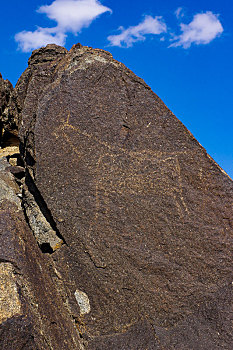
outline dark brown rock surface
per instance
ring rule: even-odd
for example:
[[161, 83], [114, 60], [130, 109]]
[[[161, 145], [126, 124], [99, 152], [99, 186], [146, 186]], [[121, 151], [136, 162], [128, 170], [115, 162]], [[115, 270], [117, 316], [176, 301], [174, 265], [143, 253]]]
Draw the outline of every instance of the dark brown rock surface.
[[12, 93], [13, 88], [12, 84], [7, 80], [4, 80], [2, 77], [1, 72], [0, 75], [0, 113], [2, 114], [7, 106], [9, 102], [11, 91]]
[[0, 74], [0, 117], [1, 115], [0, 124], [0, 142], [1, 144], [1, 140], [4, 133], [4, 128], [6, 127], [10, 129], [13, 127], [14, 127], [14, 117], [13, 120], [9, 120], [6, 116], [6, 111], [8, 107], [11, 94], [13, 90], [13, 86], [12, 85], [8, 80], [4, 80], [2, 77], [1, 72]]
[[[46, 264], [60, 276], [61, 288], [55, 288], [58, 295], [62, 291], [64, 306], [68, 308], [86, 349], [167, 350], [232, 349], [232, 291], [233, 287], [232, 260], [233, 221], [232, 208], [233, 182], [212, 159], [190, 133], [143, 81], [106, 52], [76, 45], [69, 52], [53, 44], [33, 53], [27, 69], [18, 82], [14, 92], [17, 101], [19, 132], [21, 143], [21, 153], [25, 163], [26, 177], [23, 195], [24, 206], [29, 224], [42, 251], [46, 253]], [[66, 349], [75, 349], [70, 344]]]
[[17, 195], [20, 191], [11, 174], [6, 170], [9, 165], [5, 159], [0, 159], [0, 349], [9, 350], [45, 350], [52, 349], [56, 350], [77, 349], [83, 349], [78, 333], [75, 329], [74, 322], [69, 312], [63, 303], [61, 290], [59, 293], [57, 281], [58, 277], [51, 270], [52, 262], [42, 254], [36, 243], [34, 238], [26, 223], [20, 200]]

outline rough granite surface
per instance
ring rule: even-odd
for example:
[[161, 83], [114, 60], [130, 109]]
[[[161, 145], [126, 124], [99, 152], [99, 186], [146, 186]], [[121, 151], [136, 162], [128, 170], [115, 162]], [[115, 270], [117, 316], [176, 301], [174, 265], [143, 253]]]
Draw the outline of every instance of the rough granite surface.
[[[65, 349], [110, 350], [231, 350], [233, 346], [233, 316], [232, 303], [233, 281], [232, 265], [233, 241], [233, 182], [206, 152], [185, 127], [143, 81], [122, 64], [114, 60], [109, 52], [77, 45], [69, 51], [53, 44], [33, 52], [28, 67], [19, 80], [12, 94], [16, 102], [21, 155], [24, 162], [26, 176], [22, 194], [24, 211], [32, 231], [28, 230], [30, 258], [25, 256], [25, 276], [38, 276], [40, 286], [46, 283], [49, 294], [40, 295], [37, 279], [31, 282], [30, 293], [37, 294], [38, 306], [43, 300], [46, 304], [35, 317], [35, 329], [47, 329], [47, 323], [54, 316], [56, 324], [54, 331], [48, 329], [47, 337], [55, 342], [38, 349], [58, 349], [58, 343], [68, 342]], [[0, 272], [0, 281], [7, 273], [11, 281], [8, 287], [17, 299], [12, 267], [6, 264]], [[34, 220], [33, 198], [43, 217], [40, 222], [48, 222], [53, 236]], [[61, 244], [55, 247], [52, 243], [56, 235]], [[34, 230], [32, 225], [42, 227], [43, 234]], [[49, 273], [57, 277], [55, 284], [48, 278]], [[42, 261], [42, 272], [32, 273], [38, 270], [38, 261]], [[75, 334], [82, 344], [71, 342]], [[52, 305], [51, 299], [58, 300], [59, 306]], [[9, 314], [22, 312], [15, 307], [15, 311], [8, 310]], [[57, 327], [61, 331], [57, 337]]]

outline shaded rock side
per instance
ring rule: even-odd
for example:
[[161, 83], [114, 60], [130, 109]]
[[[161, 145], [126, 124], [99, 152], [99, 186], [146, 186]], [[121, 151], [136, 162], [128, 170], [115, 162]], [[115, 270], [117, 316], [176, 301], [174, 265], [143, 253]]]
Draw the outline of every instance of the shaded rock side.
[[55, 274], [54, 270], [50, 273], [53, 262], [48, 260], [41, 252], [26, 222], [19, 197], [20, 190], [9, 170], [9, 163], [4, 159], [0, 159], [0, 348], [6, 350], [38, 350], [83, 349], [74, 320], [67, 307], [65, 307], [63, 299], [64, 296], [58, 285], [59, 276]]
[[43, 200], [56, 231], [65, 243], [49, 257], [60, 275], [67, 291], [66, 298], [86, 349], [138, 349], [142, 350], [203, 349], [232, 349], [232, 243], [233, 227], [232, 204], [233, 182], [212, 159], [190, 133], [143, 81], [105, 51], [84, 47], [78, 44], [68, 51], [53, 44], [33, 53], [27, 69], [18, 82], [14, 92], [20, 102], [19, 129], [21, 152], [26, 168], [26, 181], [29, 191], [35, 186], [39, 195]]
[[11, 83], [7, 80], [4, 80], [2, 77], [1, 72], [0, 74], [0, 114], [2, 114], [7, 106], [8, 106], [9, 101], [11, 92], [13, 91], [13, 87]]
[[0, 122], [0, 142], [2, 142], [2, 137], [4, 133], [5, 128], [9, 129], [13, 129], [15, 128], [15, 124], [13, 119], [10, 120], [6, 117], [7, 111], [9, 104], [10, 97], [13, 90], [13, 86], [12, 85], [8, 80], [4, 80], [0, 72], [0, 117], [1, 115]]

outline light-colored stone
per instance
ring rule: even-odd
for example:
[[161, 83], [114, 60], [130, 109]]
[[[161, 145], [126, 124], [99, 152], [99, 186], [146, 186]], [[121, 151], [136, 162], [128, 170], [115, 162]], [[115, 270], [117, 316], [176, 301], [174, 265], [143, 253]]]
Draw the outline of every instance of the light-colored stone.
[[34, 199], [31, 193], [26, 189], [25, 195], [26, 201], [24, 201], [24, 206], [26, 215], [28, 219], [31, 230], [32, 230], [37, 241], [40, 246], [43, 244], [49, 244], [53, 251], [60, 248], [64, 242], [61, 238], [58, 237], [56, 233], [52, 228], [50, 224], [42, 213], [38, 205]]
[[7, 146], [9, 147], [1, 148], [0, 149], [0, 158], [6, 157], [7, 156], [11, 156], [15, 154], [19, 154], [19, 146]]
[[16, 204], [19, 210], [20, 208], [21, 210], [21, 202], [19, 198], [16, 195], [19, 189], [15, 181], [13, 176], [10, 172], [6, 172], [5, 170], [9, 165], [9, 164], [6, 159], [7, 158], [4, 158], [0, 159], [0, 202], [1, 204], [4, 200], [8, 200], [12, 203]]
[[88, 314], [90, 311], [91, 310], [90, 305], [89, 299], [86, 293], [83, 292], [79, 290], [76, 290], [74, 294], [75, 294], [75, 297], [80, 308], [80, 315]]
[[21, 303], [20, 301], [15, 278], [13, 271], [13, 267], [11, 263], [6, 262], [0, 264], [0, 324], [7, 320], [8, 319], [16, 315], [20, 315], [22, 314], [21, 307]]

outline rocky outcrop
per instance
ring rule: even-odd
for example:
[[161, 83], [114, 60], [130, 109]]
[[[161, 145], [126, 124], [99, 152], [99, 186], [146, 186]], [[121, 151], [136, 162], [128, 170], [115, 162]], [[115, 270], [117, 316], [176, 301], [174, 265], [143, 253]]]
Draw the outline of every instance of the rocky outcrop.
[[[124, 349], [128, 350], [219, 349], [231, 350], [232, 346], [232, 243], [233, 227], [232, 204], [233, 182], [211, 158], [183, 125], [145, 83], [122, 64], [114, 60], [108, 52], [85, 47], [78, 44], [69, 51], [53, 44], [32, 53], [27, 69], [19, 80], [13, 93], [16, 102], [21, 154], [25, 169], [25, 179], [22, 192], [24, 213], [27, 220], [31, 254], [37, 257], [25, 259], [25, 276], [38, 267], [33, 262], [41, 259], [40, 281], [30, 282], [30, 292], [24, 291], [27, 306], [29, 293], [37, 293], [37, 304], [46, 299], [46, 307], [34, 312], [32, 327], [36, 330], [43, 328], [46, 339], [50, 339], [47, 347], [37, 346], [42, 349], [56, 349], [67, 340], [66, 349]], [[57, 327], [64, 329], [57, 339], [56, 330], [49, 329], [50, 315], [54, 315]], [[49, 296], [39, 294], [41, 283], [48, 283]], [[59, 304], [58, 308], [50, 303], [55, 295]], [[13, 282], [13, 270], [7, 272]], [[52, 276], [52, 286], [48, 274]]]
[[9, 170], [9, 165], [5, 159], [0, 159], [0, 166], [0, 284], [0, 348], [5, 350], [17, 350], [22, 349], [35, 350], [54, 349], [58, 350], [63, 349], [83, 349], [77, 332], [75, 329], [74, 321], [64, 303], [62, 291], [59, 288], [59, 277], [53, 269], [53, 261], [43, 255], [38, 247], [25, 219], [20, 200], [20, 189]]
[[2, 77], [1, 72], [0, 74], [0, 111], [1, 115], [3, 114], [8, 105], [10, 97], [11, 91], [12, 93], [13, 87], [12, 85], [8, 80], [4, 80]]
[[11, 129], [15, 127], [14, 118], [13, 118], [9, 120], [5, 115], [8, 108], [10, 97], [13, 90], [13, 86], [12, 85], [8, 80], [4, 80], [0, 72], [0, 113], [1, 117], [0, 124], [0, 142], [2, 142], [2, 137], [4, 133], [4, 127], [8, 129]]

